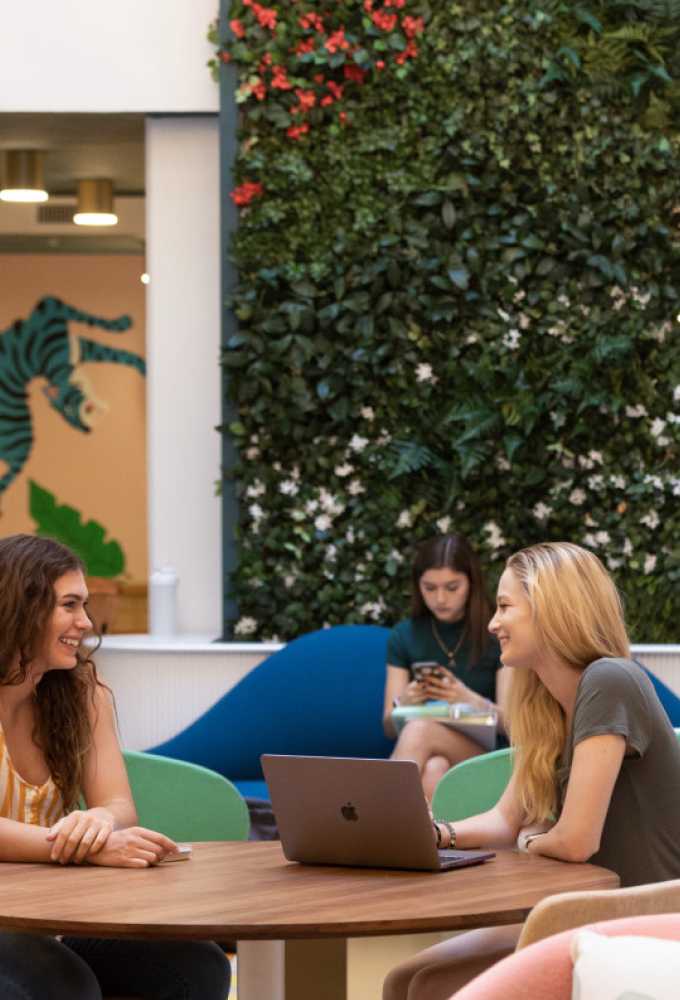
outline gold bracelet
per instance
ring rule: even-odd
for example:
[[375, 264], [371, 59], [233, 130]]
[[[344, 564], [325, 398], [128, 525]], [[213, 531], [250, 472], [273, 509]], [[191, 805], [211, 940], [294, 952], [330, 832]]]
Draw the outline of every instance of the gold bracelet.
[[451, 849], [455, 849], [457, 840], [455, 828], [451, 822], [445, 821], [444, 823], [449, 833], [449, 838], [450, 838], [448, 847]]

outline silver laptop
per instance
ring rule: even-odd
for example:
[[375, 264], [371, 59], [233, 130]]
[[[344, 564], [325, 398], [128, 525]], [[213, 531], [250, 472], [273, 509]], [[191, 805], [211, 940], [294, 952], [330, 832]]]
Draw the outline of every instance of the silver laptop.
[[285, 857], [302, 863], [438, 871], [478, 864], [495, 856], [491, 850], [437, 850], [430, 817], [416, 762], [378, 759], [272, 755], [264, 754], [261, 758]]

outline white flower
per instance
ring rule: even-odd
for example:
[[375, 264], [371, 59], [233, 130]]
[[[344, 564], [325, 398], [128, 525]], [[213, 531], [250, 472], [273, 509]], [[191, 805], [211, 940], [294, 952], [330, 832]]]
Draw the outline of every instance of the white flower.
[[366, 491], [363, 484], [357, 479], [353, 479], [348, 486], [348, 491], [351, 495], [356, 496]]
[[520, 289], [513, 295], [513, 301], [516, 303], [522, 302], [526, 295], [525, 290]]
[[249, 635], [255, 632], [257, 628], [257, 622], [253, 617], [244, 616], [235, 624], [234, 629], [235, 634], [240, 635]]
[[624, 555], [628, 557], [632, 555], [633, 551], [633, 547], [630, 539], [626, 538], [623, 545], [622, 550]]
[[597, 548], [598, 544], [596, 536], [592, 533], [586, 533], [583, 537], [584, 544], [592, 548]]
[[521, 340], [521, 335], [519, 329], [513, 328], [505, 334], [502, 340], [504, 345], [509, 349], [514, 350], [519, 347]]
[[257, 521], [263, 517], [264, 517], [264, 512], [260, 505], [255, 503], [248, 506], [248, 511], [251, 517], [255, 521]]
[[399, 515], [396, 523], [397, 527], [404, 528], [408, 528], [412, 527], [412, 516], [409, 510], [403, 510]]
[[552, 508], [544, 503], [539, 501], [534, 507], [532, 512], [533, 512], [535, 518], [540, 521], [546, 520], [552, 513]]
[[611, 571], [615, 571], [620, 568], [623, 564], [623, 560], [611, 556], [607, 556], [606, 560], [608, 566]]
[[509, 461], [505, 455], [501, 454], [496, 457], [495, 461], [497, 468], [501, 471], [508, 471], [511, 469], [511, 465]]
[[646, 474], [643, 481], [647, 484], [652, 485], [658, 490], [663, 491], [664, 489], [664, 485], [663, 481], [660, 476], [651, 474]]
[[324, 488], [321, 488], [319, 492], [319, 502], [322, 509], [327, 513], [333, 516], [337, 516], [342, 513], [345, 508], [341, 501]]
[[292, 588], [296, 579], [293, 575], [289, 574], [283, 577], [284, 586], [288, 589]]
[[570, 300], [566, 294], [562, 293], [557, 298], [557, 302], [565, 308], [569, 308], [571, 304]]
[[375, 415], [373, 408], [369, 406], [365, 406], [360, 409], [360, 414], [362, 418], [370, 422], [374, 421]]
[[259, 458], [260, 454], [260, 449], [256, 447], [249, 447], [244, 454], [249, 461], [253, 461]]
[[621, 475], [614, 475], [610, 477], [610, 482], [615, 488], [620, 489], [625, 489], [626, 485], [626, 479]]
[[578, 463], [581, 468], [591, 470], [594, 466], [594, 462], [589, 456], [578, 456]]
[[434, 375], [432, 367], [429, 363], [419, 363], [416, 368], [416, 380], [419, 382], [431, 381], [433, 383], [437, 381], [437, 377]]
[[655, 554], [651, 554], [647, 553], [645, 557], [644, 566], [644, 574], [650, 574], [655, 569], [657, 561], [657, 557]]
[[659, 438], [662, 434], [666, 427], [666, 421], [658, 417], [653, 420], [650, 429], [651, 434], [656, 438]]
[[519, 326], [521, 330], [525, 330], [529, 328], [531, 320], [525, 313], [520, 313], [518, 319]]
[[443, 534], [445, 534], [449, 532], [451, 524], [451, 517], [447, 515], [436, 520], [436, 525], [439, 531]]
[[317, 500], [309, 499], [305, 504], [305, 512], [310, 515], [314, 514], [318, 508], [319, 505]]
[[646, 409], [643, 404], [638, 404], [635, 406], [626, 406], [625, 411], [626, 416], [630, 418], [640, 418], [648, 415]]
[[498, 308], [497, 313], [504, 322], [509, 322], [510, 320], [510, 315], [502, 309]]
[[341, 465], [336, 466], [334, 470], [335, 474], [339, 477], [345, 477], [352, 474], [354, 470], [354, 466], [349, 463], [344, 463]]
[[346, 541], [350, 544], [353, 544], [355, 540], [355, 533], [353, 528], [349, 528], [345, 536]]
[[291, 478], [297, 481], [302, 477], [300, 471], [299, 466], [295, 465], [292, 469], [290, 473]]
[[680, 479], [672, 479], [672, 490], [673, 496], [680, 496]]
[[305, 520], [306, 516], [305, 512], [299, 509], [294, 509], [289, 513], [292, 519], [297, 522], [301, 522]]
[[337, 547], [334, 545], [329, 545], [325, 552], [325, 558], [329, 561], [334, 562], [337, 558]]
[[385, 609], [385, 606], [381, 598], [377, 602], [366, 602], [360, 606], [359, 611], [362, 615], [367, 616], [375, 620], [380, 620]]
[[588, 485], [590, 489], [595, 491], [603, 489], [604, 485], [604, 478], [601, 474], [596, 474], [588, 477]]
[[675, 402], [679, 402], [680, 400], [680, 384], [674, 388], [673, 394], [673, 398]]
[[332, 519], [326, 514], [320, 514], [315, 518], [314, 525], [317, 530], [321, 532], [324, 532], [329, 530], [332, 524]]
[[602, 464], [603, 460], [602, 452], [591, 450], [588, 456], [593, 463]]
[[394, 548], [388, 555], [388, 559], [400, 564], [404, 561], [404, 556], [401, 552]]
[[479, 342], [479, 336], [475, 333], [471, 333], [466, 336], [465, 341], [466, 344], [473, 344]]
[[369, 443], [369, 439], [356, 434], [354, 434], [349, 443], [349, 448], [357, 453], [362, 452]]
[[641, 523], [653, 530], [657, 527], [660, 522], [659, 516], [656, 510], [650, 510], [646, 515], [640, 518]]
[[573, 505], [580, 506], [584, 503], [586, 499], [586, 495], [584, 491], [580, 488], [576, 488], [571, 492], [569, 496], [569, 500]]
[[651, 297], [651, 292], [642, 293], [636, 286], [631, 289], [634, 301], [638, 304], [642, 305], [643, 307], [647, 305]]
[[680, 423], [680, 415], [673, 412], [668, 412], [666, 415], [667, 422], [674, 425]]
[[246, 497], [254, 499], [263, 495], [266, 491], [265, 485], [261, 481], [257, 480], [247, 488], [245, 492]]
[[299, 492], [299, 485], [295, 480], [291, 479], [282, 481], [279, 486], [279, 489], [282, 494], [294, 496]]
[[596, 532], [595, 537], [599, 545], [605, 545], [609, 544], [610, 540], [610, 536], [608, 532], [604, 530]]
[[495, 522], [491, 521], [484, 525], [484, 531], [488, 533], [489, 537], [489, 545], [495, 549], [499, 548], [506, 544], [506, 541], [499, 528]]

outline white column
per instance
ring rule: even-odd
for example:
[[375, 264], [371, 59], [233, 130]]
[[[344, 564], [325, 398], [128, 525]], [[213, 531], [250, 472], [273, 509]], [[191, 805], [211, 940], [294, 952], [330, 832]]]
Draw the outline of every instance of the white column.
[[149, 570], [164, 564], [174, 567], [178, 575], [178, 624], [180, 631], [222, 635], [221, 501], [215, 494], [215, 482], [220, 478], [221, 436], [214, 430], [221, 420], [219, 352], [220, 340], [219, 128], [217, 116], [148, 117], [146, 131], [147, 270], [151, 278], [147, 290], [147, 390]]

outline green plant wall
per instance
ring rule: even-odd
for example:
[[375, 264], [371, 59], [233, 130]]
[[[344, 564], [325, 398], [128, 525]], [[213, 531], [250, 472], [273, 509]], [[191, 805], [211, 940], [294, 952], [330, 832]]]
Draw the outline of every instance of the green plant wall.
[[411, 544], [438, 531], [461, 530], [479, 546], [492, 581], [513, 549], [539, 540], [565, 538], [588, 546], [605, 560], [624, 592], [633, 636], [637, 641], [680, 641], [680, 348], [680, 2], [572, 3], [480, 0], [472, 4], [402, 0], [301, 0], [268, 6], [236, 0], [217, 62], [237, 67], [240, 131], [233, 198], [241, 213], [232, 253], [240, 279], [231, 303], [239, 324], [222, 357], [235, 420], [224, 430], [236, 439], [240, 458], [226, 474], [236, 479], [240, 496], [239, 567], [229, 584], [241, 610], [234, 636], [287, 639], [328, 623], [393, 621], [405, 614]]

